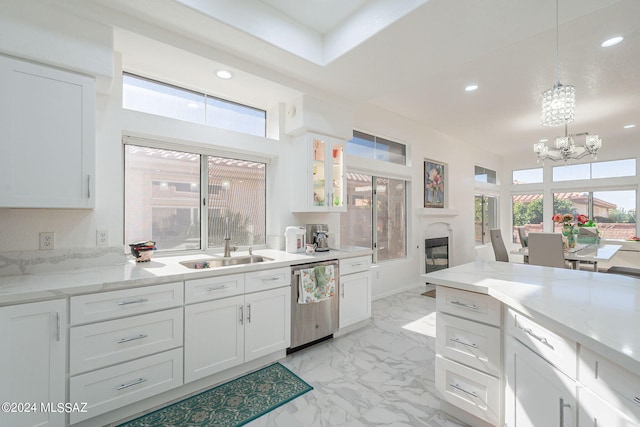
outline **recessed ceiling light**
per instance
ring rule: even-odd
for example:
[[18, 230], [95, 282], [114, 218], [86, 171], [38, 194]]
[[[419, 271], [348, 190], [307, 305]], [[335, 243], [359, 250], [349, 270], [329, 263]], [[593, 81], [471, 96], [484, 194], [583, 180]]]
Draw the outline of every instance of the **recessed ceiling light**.
[[216, 71], [216, 76], [221, 79], [229, 79], [233, 78], [234, 74], [230, 71], [221, 69]]
[[636, 125], [634, 124], [627, 124], [629, 125], [625, 125], [624, 128], [624, 129], [628, 129], [636, 127]]
[[605, 41], [600, 45], [603, 47], [610, 47], [618, 44], [623, 41], [624, 38], [621, 36], [616, 36]]
[[194, 102], [191, 102], [187, 103], [187, 105], [190, 109], [191, 108], [195, 109], [199, 107], [198, 103]]
[[471, 84], [465, 87], [465, 91], [469, 92], [474, 91], [478, 89], [478, 85], [474, 84]]

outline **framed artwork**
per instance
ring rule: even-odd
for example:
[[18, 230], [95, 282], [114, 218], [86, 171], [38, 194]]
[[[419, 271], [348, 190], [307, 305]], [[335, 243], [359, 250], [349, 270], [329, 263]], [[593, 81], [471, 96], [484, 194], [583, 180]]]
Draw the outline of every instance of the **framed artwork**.
[[424, 160], [424, 208], [444, 208], [445, 202], [445, 165], [446, 164], [431, 160]]

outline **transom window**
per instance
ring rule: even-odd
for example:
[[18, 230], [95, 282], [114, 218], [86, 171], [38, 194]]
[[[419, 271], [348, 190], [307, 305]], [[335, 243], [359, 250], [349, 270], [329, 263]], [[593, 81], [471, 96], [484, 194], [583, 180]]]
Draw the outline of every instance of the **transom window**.
[[266, 136], [266, 112], [262, 110], [168, 84], [127, 73], [123, 73], [123, 108], [134, 110], [190, 122], [205, 124], [216, 127], [259, 136]]
[[354, 130], [353, 133], [353, 139], [347, 142], [346, 148], [347, 154], [370, 159], [405, 165], [406, 165], [406, 146], [402, 144]]

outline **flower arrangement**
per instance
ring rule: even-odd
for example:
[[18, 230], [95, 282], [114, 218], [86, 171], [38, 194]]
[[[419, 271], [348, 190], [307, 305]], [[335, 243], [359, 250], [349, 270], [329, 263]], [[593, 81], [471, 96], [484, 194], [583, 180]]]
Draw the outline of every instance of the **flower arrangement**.
[[582, 214], [578, 214], [576, 218], [578, 227], [595, 227], [597, 226], [596, 222], [591, 219], [589, 219], [586, 215]]
[[562, 214], [558, 213], [558, 214], [553, 215], [552, 219], [555, 223], [562, 224], [564, 228], [568, 226], [573, 227], [574, 216], [572, 214], [568, 213]]
[[553, 215], [552, 219], [555, 223], [562, 224], [562, 234], [566, 239], [566, 244], [569, 249], [575, 247], [575, 242], [576, 240], [575, 235], [578, 234], [578, 230], [573, 222], [575, 218], [571, 213], [558, 214]]

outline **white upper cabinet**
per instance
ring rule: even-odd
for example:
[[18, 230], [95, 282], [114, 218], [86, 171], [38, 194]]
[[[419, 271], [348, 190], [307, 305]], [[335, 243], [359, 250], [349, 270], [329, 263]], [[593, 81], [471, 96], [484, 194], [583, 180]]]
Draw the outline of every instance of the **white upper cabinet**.
[[90, 77], [11, 58], [0, 56], [0, 162], [0, 207], [47, 208], [94, 208], [95, 165], [95, 80]]
[[292, 212], [346, 212], [346, 169], [344, 159], [345, 142], [335, 138], [312, 133], [308, 133], [294, 139], [294, 163], [292, 181], [293, 188], [292, 197]]

